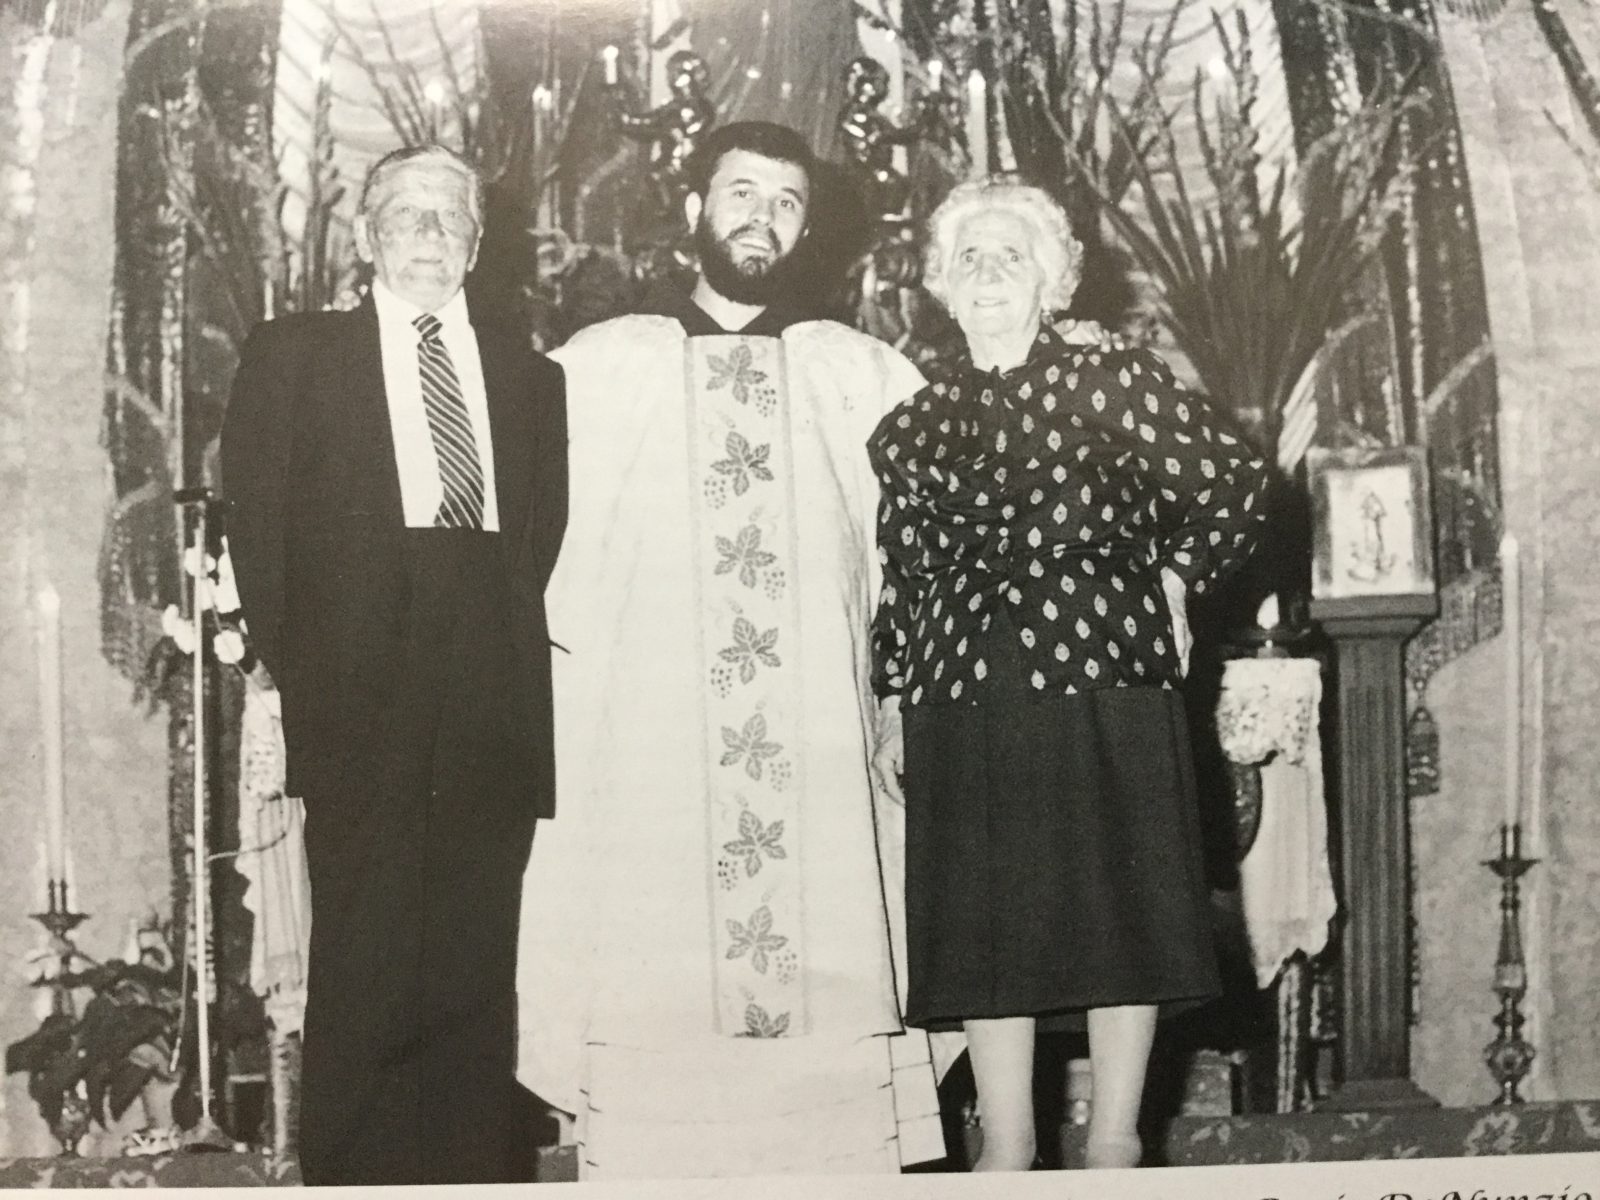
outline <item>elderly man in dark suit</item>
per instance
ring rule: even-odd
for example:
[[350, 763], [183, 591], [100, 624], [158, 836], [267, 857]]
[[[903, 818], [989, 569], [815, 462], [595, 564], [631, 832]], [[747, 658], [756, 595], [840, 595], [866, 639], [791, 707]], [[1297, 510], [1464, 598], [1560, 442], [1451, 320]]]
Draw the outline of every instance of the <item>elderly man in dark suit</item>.
[[476, 257], [482, 213], [481, 183], [470, 165], [443, 146], [397, 150], [368, 174], [355, 227], [358, 254], [375, 269], [372, 291], [355, 311], [293, 315], [258, 326], [244, 348], [223, 432], [222, 461], [236, 574], [253, 643], [281, 692], [290, 794], [304, 797], [313, 918], [300, 1125], [302, 1177], [311, 1184], [507, 1181], [517, 1147], [513, 1118], [514, 978], [520, 886], [537, 818], [553, 815], [549, 644], [542, 597], [567, 518], [564, 377], [556, 364], [470, 320], [461, 286]]

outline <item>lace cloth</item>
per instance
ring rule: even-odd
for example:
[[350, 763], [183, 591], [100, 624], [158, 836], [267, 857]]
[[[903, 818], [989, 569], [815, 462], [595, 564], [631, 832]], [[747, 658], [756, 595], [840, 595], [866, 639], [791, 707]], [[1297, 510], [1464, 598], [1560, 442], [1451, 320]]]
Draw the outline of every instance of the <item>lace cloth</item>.
[[1234, 659], [1225, 664], [1216, 724], [1223, 753], [1234, 763], [1259, 766], [1261, 778], [1261, 810], [1258, 834], [1240, 864], [1241, 901], [1258, 986], [1269, 987], [1287, 959], [1297, 951], [1313, 956], [1326, 945], [1337, 904], [1328, 856], [1328, 828], [1321, 751], [1317, 720], [1322, 685], [1319, 661], [1310, 658]]
[[303, 838], [303, 810], [300, 800], [284, 796], [285, 758], [279, 693], [252, 675], [247, 685], [241, 727], [238, 873], [248, 881], [242, 903], [254, 914], [251, 963], [251, 987], [263, 999], [278, 1034], [298, 1032], [303, 1024], [310, 926], [310, 894]]

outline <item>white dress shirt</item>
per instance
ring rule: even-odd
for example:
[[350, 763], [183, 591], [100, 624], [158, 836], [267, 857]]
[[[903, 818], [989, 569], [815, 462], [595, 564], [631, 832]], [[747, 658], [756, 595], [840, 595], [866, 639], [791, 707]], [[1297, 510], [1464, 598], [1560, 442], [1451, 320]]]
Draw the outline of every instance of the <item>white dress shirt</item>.
[[[412, 322], [423, 312], [375, 279], [372, 288], [380, 329], [384, 379], [406, 526], [412, 528], [433, 527], [443, 495], [443, 487], [421, 388], [418, 347], [422, 337]], [[473, 431], [484, 482], [483, 529], [499, 531], [493, 454], [487, 400], [477, 341], [469, 320], [464, 292], [460, 291], [433, 314], [441, 323], [440, 337], [453, 363]]]

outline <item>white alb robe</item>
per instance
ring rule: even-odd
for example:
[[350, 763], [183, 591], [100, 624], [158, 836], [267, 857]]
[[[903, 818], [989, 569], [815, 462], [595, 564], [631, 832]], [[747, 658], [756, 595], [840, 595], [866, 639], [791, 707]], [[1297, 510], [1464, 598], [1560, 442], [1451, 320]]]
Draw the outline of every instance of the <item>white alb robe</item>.
[[554, 660], [558, 814], [539, 827], [525, 884], [519, 964], [519, 1077], [545, 1100], [577, 1115], [583, 1177], [892, 1169], [943, 1154], [926, 1037], [902, 1032], [890, 943], [903, 944], [900, 810], [873, 789], [868, 765], [880, 732], [871, 686], [868, 632], [878, 585], [874, 539], [878, 490], [863, 447], [881, 414], [922, 385], [916, 369], [885, 345], [834, 322], [803, 322], [776, 336], [689, 337], [671, 317], [635, 315], [583, 331], [554, 356], [567, 370], [571, 482], [569, 527], [547, 597]]

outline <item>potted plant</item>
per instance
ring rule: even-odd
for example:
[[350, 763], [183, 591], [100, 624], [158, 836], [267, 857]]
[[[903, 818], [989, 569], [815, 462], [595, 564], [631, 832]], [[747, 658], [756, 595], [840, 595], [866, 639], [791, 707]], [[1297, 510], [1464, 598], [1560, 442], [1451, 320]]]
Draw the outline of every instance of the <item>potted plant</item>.
[[[143, 1103], [147, 1126], [130, 1143], [169, 1142], [172, 1149], [178, 1144], [172, 1103], [181, 1079], [175, 1050], [182, 1017], [181, 983], [159, 930], [149, 928], [139, 931], [139, 962], [112, 959], [103, 964], [92, 962], [68, 943], [32, 957], [30, 964], [31, 983], [54, 990], [52, 1009], [35, 1032], [6, 1048], [6, 1073], [27, 1072], [29, 1093], [67, 1155], [74, 1155], [92, 1120], [104, 1127], [122, 1118], [136, 1099]], [[73, 990], [87, 987], [92, 993], [80, 1016], [74, 1012]]]

